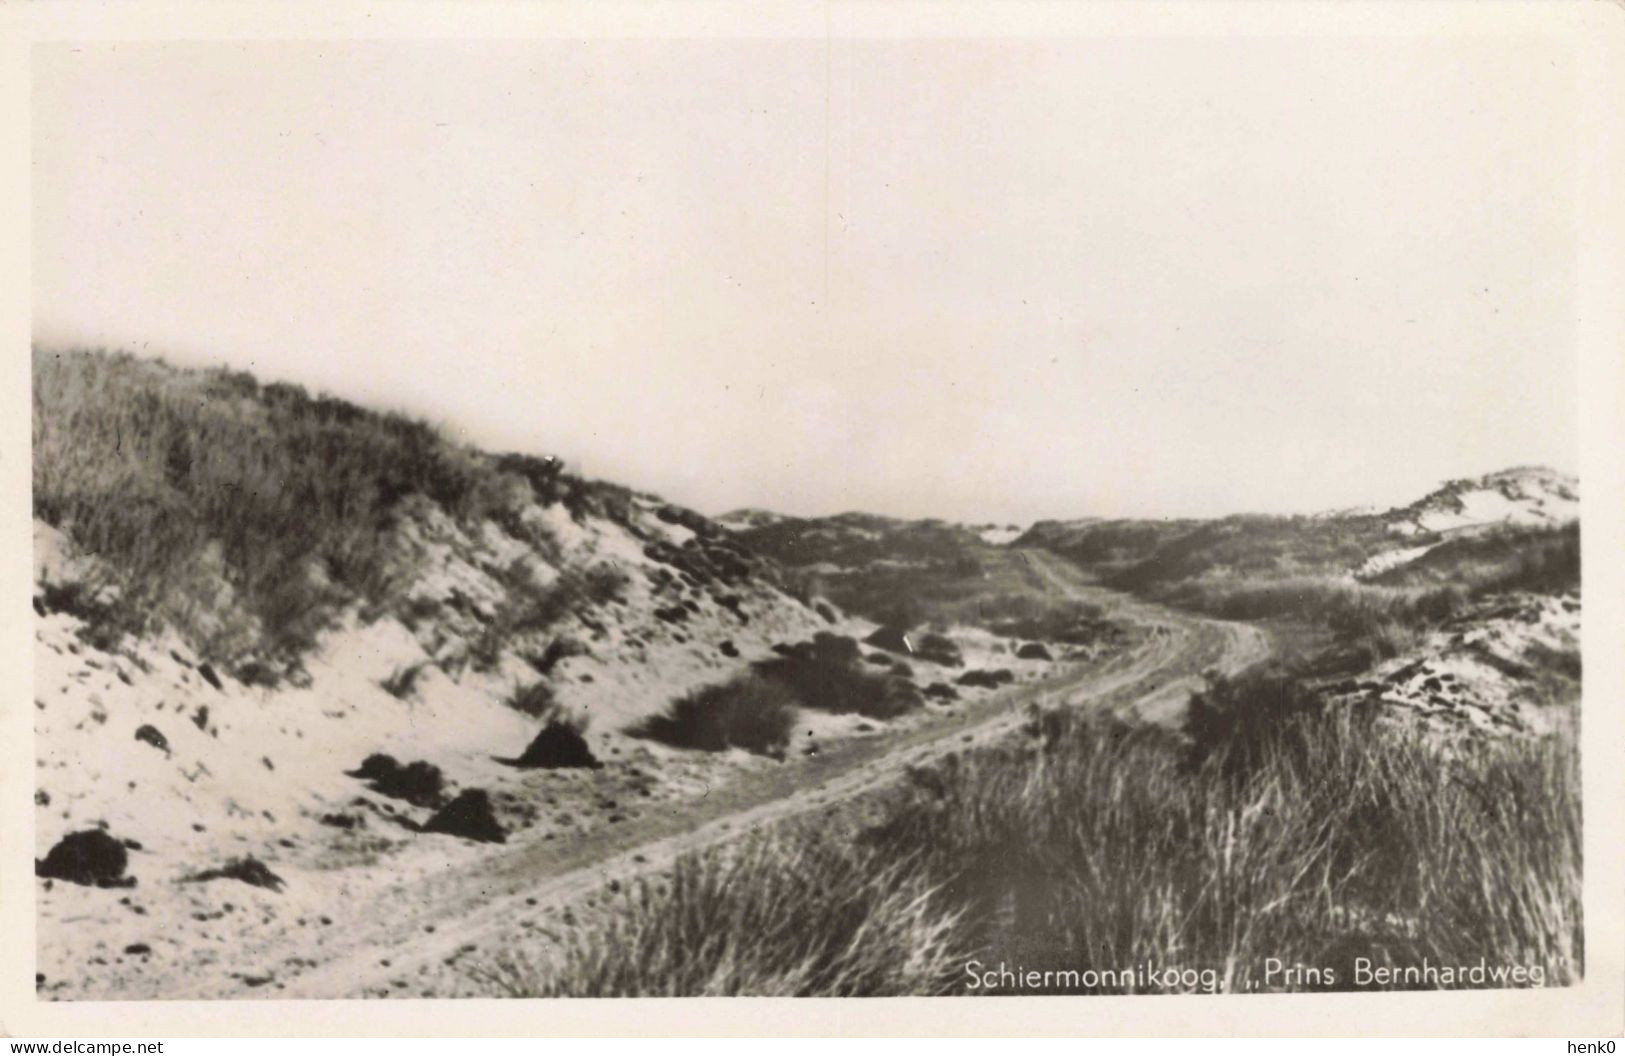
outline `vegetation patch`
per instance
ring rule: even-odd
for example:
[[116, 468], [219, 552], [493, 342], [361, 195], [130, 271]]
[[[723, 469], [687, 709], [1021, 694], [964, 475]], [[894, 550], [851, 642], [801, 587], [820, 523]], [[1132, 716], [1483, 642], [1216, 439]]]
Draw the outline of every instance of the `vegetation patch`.
[[[422, 420], [370, 411], [286, 383], [261, 384], [249, 374], [225, 370], [190, 371], [130, 355], [34, 349], [32, 368], [33, 515], [63, 532], [107, 569], [106, 583], [47, 586], [36, 608], [73, 613], [85, 621], [87, 642], [110, 650], [124, 637], [171, 626], [202, 657], [251, 684], [271, 684], [293, 672], [324, 630], [353, 605], [374, 616], [394, 605], [416, 620], [404, 592], [417, 573], [398, 546], [398, 527], [425, 503], [470, 530], [489, 520], [549, 557], [555, 545], [526, 513], [532, 506], [563, 502], [578, 519], [592, 515], [631, 525], [635, 504], [630, 490], [567, 476], [557, 460], [518, 455], [489, 456], [450, 442]], [[498, 656], [511, 637], [549, 628], [567, 615], [620, 599], [627, 581], [608, 565], [566, 572], [556, 583], [519, 590], [474, 650], [476, 663]]]
[[858, 644], [851, 638], [820, 632], [813, 640], [787, 646], [779, 656], [758, 662], [753, 667], [762, 677], [784, 684], [803, 707], [838, 714], [857, 714], [874, 719], [892, 719], [917, 708], [923, 703], [917, 688], [910, 680], [893, 675], [877, 675], [861, 668], [862, 654]]
[[609, 912], [567, 933], [556, 953], [514, 944], [470, 973], [490, 994], [513, 997], [712, 996], [747, 994], [766, 996], [861, 996], [890, 993], [933, 994], [949, 992], [954, 972], [963, 972], [963, 951], [955, 945], [955, 918], [936, 909], [924, 879], [899, 866], [881, 866], [865, 851], [841, 840], [811, 835], [805, 838], [757, 837], [738, 848], [682, 857], [668, 877], [638, 881], [610, 903]]
[[1008, 669], [1001, 668], [986, 670], [982, 669], [967, 671], [956, 680], [959, 685], [968, 687], [994, 689], [1013, 682], [1015, 678], [1014, 674]]
[[643, 737], [676, 747], [716, 752], [734, 748], [782, 758], [795, 724], [797, 698], [783, 683], [750, 672], [729, 680], [697, 689], [673, 701], [664, 712], [650, 717], [631, 730], [633, 736]]
[[571, 768], [598, 769], [603, 766], [590, 749], [581, 729], [577, 724], [555, 719], [548, 722], [516, 760], [515, 765], [532, 768], [556, 769]]
[[[1211, 685], [1192, 708], [1192, 740], [1162, 729], [1056, 711], [1035, 714], [1027, 741], [974, 750], [915, 773], [858, 840], [812, 828], [683, 859], [670, 875], [642, 882], [552, 954], [539, 948], [510, 952], [478, 975], [491, 992], [518, 996], [748, 994], [842, 995], [969, 994], [965, 964], [1016, 964], [1050, 974], [1052, 993], [1166, 993], [1162, 984], [1117, 971], [1127, 964], [1177, 964], [1193, 969], [1203, 990], [1356, 989], [1355, 958], [1379, 968], [1479, 963], [1538, 966], [1537, 985], [1571, 985], [1583, 976], [1580, 800], [1577, 747], [1571, 737], [1474, 739], [1450, 747], [1347, 708], [1317, 707], [1287, 671], [1268, 670]], [[1309, 984], [1258, 974], [1268, 957], [1327, 969]], [[1402, 975], [1367, 987], [1404, 988]], [[1248, 719], [1249, 703], [1275, 721]]]
[[122, 842], [101, 829], [89, 829], [68, 834], [54, 844], [43, 860], [36, 860], [35, 875], [45, 879], [58, 879], [86, 886], [111, 887], [134, 886], [134, 878], [124, 876], [128, 863], [128, 850]]
[[440, 833], [480, 842], [505, 843], [507, 834], [496, 819], [488, 793], [483, 789], [467, 789], [438, 811], [423, 825], [422, 831], [429, 833]]
[[506, 705], [514, 710], [533, 718], [544, 718], [555, 714], [558, 709], [556, 694], [551, 685], [543, 680], [529, 683], [514, 690], [505, 700]]
[[407, 665], [398, 669], [380, 683], [381, 688], [398, 699], [405, 700], [413, 696], [420, 678], [429, 665], [426, 661]]
[[350, 772], [351, 776], [367, 781], [371, 789], [379, 794], [403, 800], [418, 806], [430, 807], [438, 806], [442, 799], [445, 787], [444, 776], [439, 768], [425, 761], [414, 761], [403, 766], [392, 756], [382, 753], [376, 753], [367, 757], [358, 769]]
[[280, 893], [286, 882], [256, 857], [248, 856], [238, 859], [233, 859], [223, 866], [203, 871], [184, 878], [185, 882], [205, 882], [221, 879], [233, 879], [254, 886]]

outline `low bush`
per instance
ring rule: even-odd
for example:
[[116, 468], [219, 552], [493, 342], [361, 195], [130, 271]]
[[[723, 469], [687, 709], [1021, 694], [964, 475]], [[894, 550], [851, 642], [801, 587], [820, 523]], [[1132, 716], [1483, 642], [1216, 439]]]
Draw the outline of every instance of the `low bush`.
[[548, 722], [514, 763], [522, 767], [553, 769], [569, 768], [600, 769], [602, 765], [591, 750], [584, 735], [583, 725], [555, 719]]
[[[1037, 613], [990, 620], [988, 626], [993, 633], [1013, 639], [1035, 639], [1072, 645], [1088, 645], [1117, 633], [1115, 625], [1105, 618], [1104, 610], [1100, 606], [1084, 602], [1049, 604]], [[1016, 596], [1016, 601], [1028, 601], [1024, 596]], [[1026, 608], [1034, 607], [1029, 603]]]
[[507, 834], [495, 817], [489, 795], [484, 789], [469, 789], [464, 791], [434, 814], [423, 826], [422, 831], [429, 833], [441, 833], [479, 842], [505, 843]]
[[864, 643], [886, 651], [905, 655], [911, 652], [908, 641], [908, 626], [901, 624], [887, 624], [879, 627], [864, 638]]
[[781, 756], [789, 741], [796, 719], [796, 697], [781, 683], [758, 675], [748, 674], [695, 690], [673, 701], [664, 712], [646, 719], [630, 731], [633, 735], [655, 740], [675, 747], [717, 752], [737, 747], [758, 754]]
[[1272, 664], [1255, 667], [1232, 677], [1209, 672], [1206, 686], [1190, 696], [1182, 728], [1189, 741], [1189, 762], [1193, 767], [1212, 762], [1228, 774], [1250, 774], [1266, 764], [1289, 765], [1305, 758], [1304, 740], [1316, 727], [1312, 721], [1319, 718], [1324, 706], [1319, 696], [1306, 684], [1282, 666]]
[[947, 636], [939, 633], [927, 633], [921, 635], [913, 653], [918, 659], [944, 666], [957, 667], [963, 665], [964, 659], [958, 644]]
[[68, 834], [54, 844], [43, 860], [36, 860], [35, 869], [37, 877], [63, 880], [81, 885], [109, 887], [132, 886], [134, 880], [125, 876], [128, 863], [128, 852], [124, 844], [101, 829], [89, 829]]
[[139, 635], [148, 628], [148, 617], [139, 607], [128, 602], [114, 583], [100, 581], [103, 577], [92, 579], [42, 583], [36, 606], [42, 613], [64, 613], [82, 621], [75, 635], [93, 648], [109, 651], [116, 649], [127, 635]]
[[285, 885], [284, 879], [272, 871], [265, 863], [251, 855], [229, 861], [223, 866], [202, 871], [184, 878], [184, 882], [206, 882], [222, 879], [234, 879], [249, 885], [263, 888], [279, 893]]
[[352, 776], [368, 781], [372, 790], [386, 796], [401, 799], [419, 806], [437, 806], [441, 800], [445, 785], [444, 777], [439, 768], [425, 761], [414, 761], [404, 766], [388, 754], [376, 753], [369, 756], [357, 770], [350, 772]]
[[424, 661], [399, 668], [381, 682], [380, 686], [388, 693], [398, 699], [405, 700], [414, 695], [418, 683], [428, 664]]
[[893, 675], [876, 675], [860, 668], [861, 652], [853, 640], [821, 635], [812, 642], [798, 643], [787, 648], [780, 656], [759, 662], [753, 666], [757, 673], [788, 688], [797, 702], [807, 708], [838, 714], [854, 713], [873, 719], [891, 719], [920, 707], [922, 700], [915, 685], [907, 679]]
[[983, 688], [994, 689], [1014, 681], [1014, 674], [1006, 668], [986, 670], [980, 669], [965, 672], [956, 680], [959, 685], [974, 688]]
[[544, 718], [554, 715], [558, 708], [555, 691], [546, 681], [538, 681], [526, 684], [515, 689], [505, 700], [505, 704], [514, 710], [533, 718]]

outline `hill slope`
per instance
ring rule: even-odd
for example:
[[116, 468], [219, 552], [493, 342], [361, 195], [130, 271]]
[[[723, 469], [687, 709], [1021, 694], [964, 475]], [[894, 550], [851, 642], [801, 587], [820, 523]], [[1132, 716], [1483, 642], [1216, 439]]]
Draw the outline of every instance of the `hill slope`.
[[[477, 452], [446, 441], [425, 425], [235, 373], [182, 371], [131, 356], [36, 352], [34, 363], [37, 856], [46, 861], [66, 834], [102, 830], [127, 846], [129, 874], [145, 884], [115, 916], [150, 938], [153, 914], [226, 940], [205, 922], [220, 911], [219, 881], [182, 882], [254, 858], [289, 883], [265, 912], [309, 914], [379, 870], [395, 876], [436, 869], [479, 850], [472, 840], [423, 834], [460, 793], [484, 800], [496, 830], [539, 839], [578, 836], [705, 790], [733, 769], [774, 765], [761, 757], [676, 751], [633, 732], [687, 690], [731, 679], [820, 631], [868, 631], [825, 605], [822, 614], [783, 591], [783, 572], [704, 517], [640, 492], [571, 476], [552, 460]], [[120, 925], [106, 922], [89, 946], [66, 939], [58, 922], [106, 912], [95, 889], [45, 880], [40, 911], [49, 991], [67, 984], [116, 992], [108, 973], [139, 972], [139, 958], [118, 959]], [[820, 734], [852, 726], [855, 716], [801, 715], [795, 721]], [[230, 884], [237, 907], [262, 898], [251, 885]]]

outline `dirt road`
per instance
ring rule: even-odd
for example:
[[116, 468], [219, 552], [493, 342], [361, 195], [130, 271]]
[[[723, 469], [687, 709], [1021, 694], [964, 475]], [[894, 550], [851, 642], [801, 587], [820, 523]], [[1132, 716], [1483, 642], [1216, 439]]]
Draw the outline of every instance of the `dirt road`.
[[[1099, 663], [1071, 668], [1054, 679], [1024, 685], [885, 734], [831, 746], [821, 754], [739, 777], [698, 800], [669, 806], [567, 845], [549, 842], [518, 843], [437, 874], [406, 881], [375, 893], [374, 912], [358, 913], [341, 929], [284, 931], [269, 948], [245, 952], [255, 963], [200, 966], [185, 979], [153, 978], [152, 994], [171, 998], [282, 997], [449, 996], [458, 989], [458, 958], [499, 950], [525, 928], [544, 930], [560, 908], [609, 884], [668, 867], [677, 856], [853, 799], [897, 779], [906, 766], [927, 763], [945, 753], [1006, 736], [1019, 727], [1031, 703], [1120, 711], [1162, 721], [1172, 718], [1205, 669], [1236, 669], [1267, 655], [1269, 642], [1257, 628], [1188, 616], [1092, 586], [1064, 561], [1042, 552], [1024, 552], [1031, 573], [1066, 597], [1101, 604], [1114, 618], [1139, 626], [1138, 644]], [[245, 966], [275, 977], [279, 986], [251, 988], [242, 978]]]

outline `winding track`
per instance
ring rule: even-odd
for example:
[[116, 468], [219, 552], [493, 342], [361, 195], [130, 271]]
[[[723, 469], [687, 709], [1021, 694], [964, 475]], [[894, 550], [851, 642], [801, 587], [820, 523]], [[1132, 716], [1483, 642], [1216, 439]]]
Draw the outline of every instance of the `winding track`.
[[[677, 856], [848, 801], [896, 780], [906, 767], [929, 762], [949, 752], [1008, 736], [1022, 724], [1028, 704], [1058, 704], [1135, 714], [1153, 721], [1170, 721], [1206, 669], [1234, 670], [1267, 656], [1269, 643], [1259, 628], [1194, 617], [1093, 586], [1065, 561], [1043, 551], [1021, 551], [1032, 574], [1063, 596], [1104, 606], [1113, 618], [1137, 625], [1145, 632], [1137, 645], [1099, 664], [1073, 668], [1053, 679], [1022, 685], [894, 732], [832, 746], [820, 755], [744, 775], [700, 800], [671, 805], [566, 846], [539, 842], [517, 844], [443, 873], [402, 882], [377, 893], [373, 901], [384, 911], [355, 919], [343, 932], [314, 945], [306, 932], [288, 931], [278, 948], [257, 951], [256, 961], [275, 971], [284, 988], [273, 991], [249, 989], [222, 966], [201, 970], [187, 986], [165, 981], [162, 997], [297, 997], [322, 998], [420, 994], [423, 983], [448, 975], [443, 966], [471, 943], [490, 951], [512, 939], [516, 922], [577, 900], [608, 883], [667, 868]], [[391, 980], [415, 980], [414, 989], [391, 989]]]

